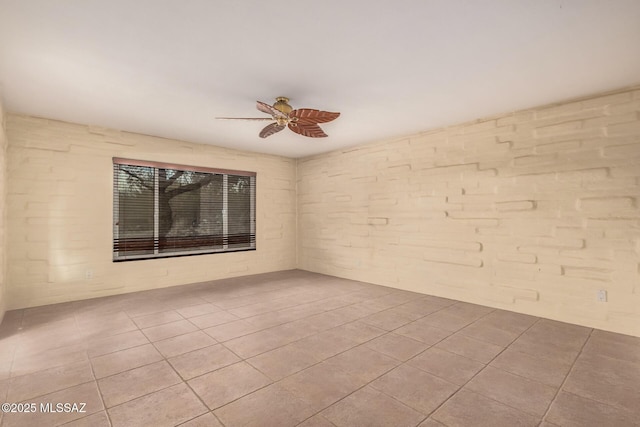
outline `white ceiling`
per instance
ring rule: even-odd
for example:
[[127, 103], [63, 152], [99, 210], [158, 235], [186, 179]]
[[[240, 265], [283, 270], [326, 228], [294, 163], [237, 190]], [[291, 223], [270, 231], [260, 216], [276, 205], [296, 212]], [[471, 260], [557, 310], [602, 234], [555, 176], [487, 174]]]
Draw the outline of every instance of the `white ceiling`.
[[[640, 0], [329, 0], [314, 1], [302, 0], [0, 0], [0, 94], [5, 110], [171, 138], [293, 157], [300, 157], [344, 147], [407, 134], [640, 83]], [[216, 121], [215, 116], [263, 117], [255, 108], [256, 99], [272, 104], [276, 96], [289, 96], [293, 107], [315, 108], [343, 113], [336, 121], [322, 125], [329, 138], [307, 139], [286, 130], [264, 140], [257, 136], [264, 122]]]

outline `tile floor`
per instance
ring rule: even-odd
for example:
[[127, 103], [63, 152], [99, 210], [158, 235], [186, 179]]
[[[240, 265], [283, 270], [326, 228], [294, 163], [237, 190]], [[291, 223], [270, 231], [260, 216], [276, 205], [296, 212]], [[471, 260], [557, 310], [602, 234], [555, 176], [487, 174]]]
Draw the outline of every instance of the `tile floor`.
[[[8, 312], [0, 328], [0, 402], [36, 404], [35, 413], [1, 413], [1, 426], [246, 426], [430, 426], [640, 426], [640, 339], [455, 301], [295, 270]], [[57, 410], [57, 403], [84, 403], [84, 412]], [[51, 404], [56, 411], [43, 412], [40, 404]]]

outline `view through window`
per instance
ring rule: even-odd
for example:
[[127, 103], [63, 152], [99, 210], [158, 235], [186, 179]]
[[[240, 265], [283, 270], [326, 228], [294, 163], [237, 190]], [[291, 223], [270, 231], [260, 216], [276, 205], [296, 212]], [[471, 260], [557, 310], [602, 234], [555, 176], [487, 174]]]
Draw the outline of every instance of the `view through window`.
[[221, 170], [114, 158], [114, 219], [113, 260], [117, 261], [255, 249], [255, 190], [256, 174], [252, 172]]

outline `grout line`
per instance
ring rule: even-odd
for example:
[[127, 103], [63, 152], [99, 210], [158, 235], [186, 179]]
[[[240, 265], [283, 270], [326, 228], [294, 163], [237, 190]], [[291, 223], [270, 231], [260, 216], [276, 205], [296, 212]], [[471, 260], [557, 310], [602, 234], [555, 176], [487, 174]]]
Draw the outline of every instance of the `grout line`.
[[[15, 365], [16, 355], [18, 353], [19, 343], [21, 339], [22, 333], [22, 326], [18, 327], [20, 328], [18, 333], [16, 339], [19, 342], [15, 344], [12, 350], [11, 361], [9, 365], [9, 375], [7, 380], [10, 382], [17, 376], [13, 376], [13, 370]], [[8, 393], [8, 388], [7, 390], [7, 395]]]
[[[251, 356], [247, 358], [255, 357], [277, 349], [300, 341], [310, 337], [357, 321], [361, 321], [365, 318], [382, 312], [396, 308], [412, 301], [408, 301], [388, 308], [353, 319], [326, 329], [321, 330], [295, 340], [288, 343]], [[237, 337], [232, 338], [223, 342], [231, 341], [238, 338], [273, 329], [280, 326], [300, 320], [307, 319], [320, 315], [332, 312], [363, 303], [363, 302], [373, 300], [384, 297], [384, 295], [381, 297], [377, 297], [350, 304], [330, 310], [327, 310], [310, 316], [292, 320], [257, 331], [253, 332]], [[385, 330], [374, 325], [370, 325], [365, 322], [364, 323], [377, 329], [384, 330], [385, 332], [392, 332], [404, 326], [408, 325], [424, 318], [453, 306], [458, 302], [442, 307], [396, 328], [390, 331]], [[496, 310], [495, 309], [482, 316], [483, 317]], [[423, 299], [420, 297], [415, 300]]]
[[[312, 417], [319, 414], [328, 408], [334, 405], [352, 395], [363, 388], [369, 386], [373, 382], [385, 375], [389, 372], [405, 364], [410, 360], [416, 357], [420, 354], [457, 332], [468, 325], [466, 325], [456, 331], [455, 331], [431, 345], [421, 352], [406, 361], [400, 361], [390, 356], [385, 355], [373, 349], [369, 349], [399, 362], [399, 364], [394, 366], [360, 387], [351, 392], [324, 408], [323, 408], [306, 419], [301, 422], [303, 422]], [[387, 334], [391, 333], [400, 328], [404, 326], [417, 321], [430, 315], [444, 310], [457, 304], [457, 302], [446, 306], [444, 306], [433, 312], [427, 314], [413, 321], [394, 329], [389, 331], [385, 330], [385, 333], [372, 338], [334, 355], [304, 369], [296, 372], [285, 377], [278, 381], [278, 382], [290, 377], [310, 368], [318, 365], [328, 360], [338, 356], [351, 350], [356, 347], [361, 346], [378, 338]], [[402, 405], [412, 409], [421, 414], [423, 414], [422, 412], [414, 408], [399, 400], [394, 397], [374, 388], [378, 392], [397, 401], [402, 404]], [[472, 322], [470, 324], [486, 316], [494, 311], [494, 309]], [[362, 318], [347, 322], [350, 323], [358, 321]], [[379, 312], [382, 312], [398, 306], [388, 308]], [[422, 422], [431, 415], [427, 415], [421, 422]], [[405, 302], [398, 305], [402, 305], [409, 302]], [[339, 325], [338, 327], [343, 325]]]
[[[121, 349], [117, 350], [101, 355], [95, 357], [99, 357], [104, 356], [122, 351], [128, 350], [132, 348], [140, 347], [144, 345], [150, 344], [158, 351], [162, 358], [162, 360], [145, 364], [146, 365], [139, 366], [120, 372], [114, 374], [109, 376], [105, 377], [106, 378], [139, 368], [155, 363], [162, 361], [166, 361], [174, 372], [176, 372], [176, 373], [181, 380], [181, 382], [185, 383], [192, 391], [198, 398], [198, 399], [202, 401], [197, 393], [194, 392], [188, 384], [186, 380], [183, 379], [180, 375], [170, 363], [166, 357], [161, 353], [159, 351], [155, 345], [155, 342], [151, 342], [150, 339], [148, 343], [141, 344], [124, 349]], [[134, 322], [132, 317], [127, 313], [124, 311], [120, 311], [116, 313], [122, 313], [126, 316], [133, 322], [137, 329], [129, 331], [121, 332], [123, 333], [113, 335], [105, 338], [107, 338], [135, 331], [140, 331], [145, 337], [148, 341], [148, 336], [147, 338], [144, 334], [142, 329]], [[108, 418], [109, 417], [106, 405], [105, 406], [104, 398], [100, 389], [97, 383], [97, 379], [95, 377], [95, 372], [93, 371], [93, 367], [91, 363], [91, 358], [89, 358], [87, 353], [87, 361], [89, 364], [91, 368], [94, 379], [93, 381], [95, 382], [100, 394], [103, 403], [104, 409], [107, 414]], [[361, 343], [357, 343], [353, 346], [347, 349], [342, 352], [332, 356], [330, 357], [334, 357], [347, 351], [351, 350], [351, 349], [364, 344], [368, 342], [381, 336], [391, 332], [392, 331], [386, 331], [381, 335], [377, 336], [370, 339]], [[155, 390], [149, 393], [139, 396], [135, 398], [114, 406], [115, 407], [126, 403], [143, 397], [148, 395], [165, 389], [173, 386], [178, 384], [174, 384], [169, 386], [158, 390]], [[372, 298], [361, 301], [360, 302], [341, 307], [331, 310], [326, 310], [317, 314], [320, 314], [336, 310], [353, 305], [359, 304], [365, 301], [368, 301], [380, 298], [382, 297], [374, 297], [376, 298]], [[363, 316], [363, 317], [351, 320], [341, 324], [333, 327], [333, 328], [326, 329], [317, 333], [336, 328], [347, 324], [356, 322], [360, 320], [364, 317], [366, 317], [367, 316]], [[223, 345], [224, 349], [225, 348], [238, 357], [240, 361], [245, 361], [247, 360], [243, 358], [238, 355], [230, 349], [227, 347]], [[304, 319], [305, 317], [302, 317], [302, 318], [290, 320], [279, 325], [274, 325], [272, 328], [288, 323], [295, 322], [295, 321]], [[377, 313], [378, 313], [389, 310], [403, 304], [410, 302], [411, 301], [406, 301], [390, 308], [376, 312]], [[256, 392], [261, 389], [269, 386], [276, 383], [277, 382], [273, 381], [271, 383], [257, 390], [254, 390], [252, 393]], [[172, 322], [168, 322], [164, 324], [154, 325], [149, 327], [157, 326], [160, 326], [165, 325]], [[285, 345], [277, 347], [271, 350], [273, 350], [286, 346], [289, 344], [285, 344]], [[196, 326], [198, 325], [195, 325], [199, 332], [203, 330]], [[208, 409], [208, 406], [202, 402], [204, 406], [204, 407]], [[442, 307], [439, 311], [446, 308], [446, 306]], [[221, 342], [217, 342], [217, 340], [216, 339], [216, 344], [222, 344]], [[247, 395], [244, 395], [236, 399], [237, 400]], [[433, 312], [428, 314], [421, 317], [421, 318], [433, 313]], [[324, 362], [324, 360], [317, 363], [318, 364]], [[233, 402], [229, 402], [222, 406], [229, 404]], [[157, 313], [152, 313], [148, 315], [152, 315]], [[312, 315], [307, 317], [312, 317], [316, 314]], [[327, 297], [329, 298], [325, 298], [325, 299], [332, 298], [334, 297]], [[185, 334], [179, 334], [181, 335], [176, 335], [178, 336], [183, 335]], [[173, 338], [175, 337], [170, 337], [166, 339]], [[303, 339], [307, 337], [304, 337], [300, 339]], [[254, 367], [255, 369], [259, 371], [258, 369]], [[248, 363], [252, 366], [249, 362], [245, 362]], [[219, 368], [222, 369], [223, 367]], [[213, 414], [213, 411], [209, 411], [212, 412]], [[156, 312], [159, 313], [161, 312]], [[371, 313], [374, 314], [376, 313]], [[140, 317], [142, 316], [137, 316]], [[218, 325], [213, 325], [216, 326]], [[269, 329], [271, 328], [266, 328]], [[307, 369], [309, 368], [304, 368]], [[207, 373], [203, 374], [204, 375]], [[110, 417], [109, 420], [110, 422]]]
[[[355, 345], [327, 358], [317, 362], [305, 368], [290, 374], [276, 381], [275, 381], [248, 361], [249, 359], [286, 346], [302, 340], [311, 336], [343, 326], [347, 324], [356, 322], [367, 316], [363, 316], [362, 318], [358, 318], [324, 330], [315, 333], [275, 348], [252, 356], [246, 359], [237, 354], [227, 347], [220, 343], [222, 345], [236, 356], [240, 358], [240, 360], [248, 364], [271, 380], [271, 383], [238, 398], [231, 402], [226, 403], [222, 407], [232, 403], [248, 395], [255, 393], [260, 390], [269, 386], [280, 382], [287, 378], [321, 364], [327, 360], [331, 359], [366, 343], [392, 332], [373, 326], [375, 328], [385, 332], [380, 335], [378, 335], [360, 343], [355, 342]], [[354, 393], [358, 390], [366, 386], [381, 376], [394, 369], [403, 363], [400, 360], [400, 364], [393, 367], [381, 374], [381, 375], [366, 383], [361, 387], [355, 390], [332, 404], [332, 405]], [[329, 312], [361, 303], [365, 301], [376, 299], [382, 297], [377, 297], [351, 304], [331, 310], [324, 311], [323, 313]], [[456, 304], [455, 303], [448, 306], [444, 306], [438, 310], [427, 314], [415, 320], [416, 321], [422, 318]], [[397, 305], [380, 311], [377, 313], [391, 309], [412, 301], [406, 301]], [[311, 415], [308, 419], [318, 414], [326, 408], [322, 408], [321, 410]], [[396, 358], [391, 357], [389, 358], [397, 360]], [[404, 407], [408, 405], [403, 403]], [[301, 421], [302, 422], [306, 421], [306, 419]], [[289, 321], [284, 323], [290, 323]], [[383, 356], [390, 357], [385, 355]], [[312, 315], [311, 317], [316, 315]], [[295, 321], [300, 319], [296, 319]], [[399, 327], [405, 326], [403, 325]], [[370, 349], [374, 351], [376, 350]], [[206, 373], [202, 375], [208, 374]], [[285, 390], [289, 390], [285, 388]]]
[[[165, 360], [170, 366], [182, 381], [182, 382], [195, 396], [201, 403], [202, 403], [203, 407], [208, 411], [204, 413], [210, 413], [217, 419], [219, 418], [213, 414], [213, 410], [209, 408], [209, 406], [205, 403], [201, 397], [191, 386], [188, 382], [188, 381], [184, 379], [170, 363], [169, 361], [165, 359]], [[193, 418], [196, 418], [201, 416], [205, 414], [200, 414], [197, 416]], [[193, 379], [193, 378], [189, 380], [189, 381]], [[224, 425], [222, 422], [220, 423]]]
[[541, 424], [543, 422], [549, 413], [553, 405], [556, 401], [561, 391], [563, 390], [564, 386], [574, 369], [577, 361], [581, 355], [586, 345], [589, 341], [593, 333], [594, 329], [591, 329], [587, 338], [582, 345], [572, 364], [570, 369], [567, 373], [563, 381], [557, 390], [553, 398], [549, 404], [541, 420]]
[[[430, 417], [434, 414], [443, 406], [461, 391], [462, 391], [464, 387], [489, 366], [492, 361], [494, 360], [508, 348], [518, 339], [523, 335], [541, 320], [539, 317], [538, 319], [520, 333], [509, 345], [505, 347], [489, 361], [477, 372], [472, 376], [463, 384], [459, 386], [458, 390], [457, 390], [430, 413], [429, 416]], [[470, 324], [473, 324], [490, 314], [489, 312], [488, 314]], [[506, 406], [511, 407], [511, 406], [504, 404], [506, 403], [495, 401], [501, 404]], [[516, 408], [511, 408], [517, 410], [526, 414], [527, 413]], [[495, 400], [483, 395], [480, 395], [486, 398], [496, 401]], [[460, 331], [470, 325], [468, 325], [455, 332]], [[435, 420], [443, 424], [445, 423], [436, 419]], [[440, 341], [438, 343], [440, 342], [449, 337], [445, 337]], [[431, 346], [434, 347], [437, 343]], [[436, 375], [436, 377], [441, 378]]]
[[[189, 380], [200, 377], [227, 367], [236, 363], [244, 362], [251, 366], [266, 377], [270, 379], [270, 383], [223, 405], [216, 409], [216, 410], [272, 385], [278, 384], [288, 378], [319, 365], [354, 349], [363, 346], [372, 341], [392, 333], [405, 326], [412, 324], [429, 316], [461, 304], [469, 304], [465, 302], [453, 300], [453, 303], [441, 307], [436, 310], [423, 315], [404, 324], [392, 330], [388, 330], [369, 324], [362, 320], [368, 317], [377, 315], [395, 310], [404, 305], [409, 304], [415, 301], [419, 301], [430, 296], [409, 291], [399, 290], [405, 292], [411, 292], [415, 297], [407, 301], [404, 301], [383, 309], [352, 319], [331, 327], [317, 331], [298, 339], [246, 358], [241, 357], [223, 343], [239, 338], [262, 332], [280, 327], [309, 319], [313, 319], [314, 316], [318, 316], [378, 300], [384, 302], [384, 298], [388, 296], [398, 289], [376, 285], [372, 285], [390, 290], [384, 294], [372, 297], [368, 297], [360, 301], [344, 305], [343, 306], [296, 318], [288, 319], [281, 323], [256, 331], [234, 337], [223, 342], [212, 337], [215, 342], [209, 346], [203, 347], [205, 348], [219, 344], [225, 349], [235, 355], [239, 360], [235, 362], [207, 372]], [[251, 364], [248, 359], [273, 351], [283, 348], [313, 336], [342, 327], [346, 325], [354, 324], [358, 322], [380, 330], [383, 333], [362, 342], [355, 342], [352, 346], [302, 369], [275, 381], [259, 369]], [[279, 313], [297, 309], [307, 306], [313, 307], [314, 304], [321, 305], [323, 301], [331, 300], [335, 298], [344, 297], [366, 291], [366, 289], [355, 289], [348, 291], [343, 294], [330, 296], [299, 303], [275, 310], [269, 311], [244, 318], [241, 318], [205, 328], [201, 328], [190, 321], [190, 319], [178, 313], [182, 320], [175, 320], [180, 321], [185, 320], [196, 327], [196, 330], [184, 333], [153, 342], [148, 339], [141, 328], [137, 324], [134, 320], [144, 316], [149, 316], [166, 311], [176, 311], [179, 309], [173, 308], [169, 308], [157, 312], [136, 316], [131, 316], [124, 307], [111, 313], [105, 313], [105, 316], [124, 314], [136, 327], [134, 330], [121, 332], [117, 334], [108, 336], [103, 338], [119, 337], [117, 336], [136, 331], [141, 333], [148, 342], [122, 349], [116, 350], [90, 358], [88, 354], [89, 349], [84, 349], [93, 377], [93, 382], [95, 383], [103, 403], [104, 410], [110, 423], [111, 423], [110, 416], [105, 404], [103, 395], [96, 378], [92, 363], [92, 359], [143, 346], [149, 344], [160, 354], [161, 360], [155, 361], [120, 372], [100, 379], [108, 378], [112, 376], [163, 361], [167, 363], [170, 367], [177, 375], [180, 380], [180, 382], [168, 386], [131, 399], [114, 406], [116, 407], [166, 389], [177, 385], [181, 383], [185, 384], [189, 389], [202, 403], [207, 410], [222, 424], [222, 423], [209, 407], [203, 402], [199, 395], [195, 392], [184, 378], [178, 373], [169, 360], [169, 358], [164, 356], [155, 345], [161, 341], [174, 338], [198, 331], [202, 332], [207, 329], [223, 325], [237, 321], [245, 321], [251, 323], [248, 319], [274, 313]], [[480, 317], [461, 327], [454, 331], [446, 331], [450, 334], [436, 342], [429, 345], [419, 340], [418, 341], [429, 346], [425, 349], [405, 361], [398, 360], [393, 357], [377, 351], [377, 350], [370, 348], [373, 351], [395, 360], [398, 364], [390, 368], [355, 390], [316, 412], [301, 422], [302, 423], [311, 418], [320, 414], [328, 408], [338, 403], [362, 389], [369, 386], [375, 381], [389, 372], [404, 365], [410, 366], [409, 362], [453, 335], [458, 334], [481, 342], [490, 343], [490, 342], [468, 335], [463, 332], [466, 328], [478, 322], [498, 310], [493, 309]], [[436, 412], [447, 402], [455, 396], [471, 381], [482, 372], [498, 357], [505, 351], [518, 339], [529, 330], [544, 319], [539, 318], [524, 330], [513, 340], [499, 352], [478, 371], [463, 384], [459, 386], [456, 383], [457, 390], [424, 418], [423, 421], [429, 418]], [[586, 345], [589, 341], [594, 330], [592, 328], [574, 360], [562, 383], [558, 388], [554, 397], [549, 404], [545, 413], [540, 422], [547, 416], [552, 406], [574, 369], [576, 364]], [[278, 294], [278, 291], [285, 291], [291, 289], [298, 289], [293, 293], [277, 297], [272, 301], [277, 301], [285, 298], [298, 297], [309, 291], [307, 282], [288, 287], [284, 285], [278, 288], [265, 291], [260, 294], [265, 294], [271, 292]], [[422, 412], [394, 397], [387, 394], [383, 391], [375, 389], [378, 392], [400, 403], [405, 406], [413, 409], [422, 414]], [[505, 406], [531, 416], [529, 413], [478, 393], [484, 397], [497, 402]], [[13, 354], [10, 369], [10, 374], [12, 372], [19, 344], [17, 344], [13, 350]], [[203, 304], [211, 304], [222, 309], [218, 312], [230, 313], [227, 309], [223, 309], [210, 301], [203, 299]], [[73, 315], [75, 323], [79, 330], [78, 312], [75, 310]], [[54, 366], [27, 373], [22, 375], [28, 375], [46, 370], [55, 368]], [[257, 302], [230, 308], [230, 310], [257, 304], [262, 304]], [[199, 348], [171, 357], [176, 357], [196, 351], [203, 350]], [[166, 325], [174, 321], [146, 327], [148, 328]], [[20, 326], [24, 322], [25, 314], [22, 310], [22, 317], [20, 321]], [[255, 294], [247, 294], [227, 299], [240, 298]], [[534, 380], [515, 374], [511, 374], [533, 381]], [[427, 371], [422, 371], [439, 378], [438, 376]], [[406, 336], [399, 334], [407, 339], [414, 339]], [[205, 414], [201, 414], [191, 419], [197, 418]], [[82, 384], [77, 384], [70, 387], [75, 387]], [[98, 413], [88, 414], [87, 417]], [[62, 391], [60, 389], [50, 393]], [[15, 377], [10, 376], [9, 380]], [[205, 313], [204, 315], [215, 313]], [[23, 334], [23, 330], [18, 333]], [[314, 296], [321, 296], [317, 294]], [[431, 296], [435, 298], [440, 297]], [[467, 356], [458, 355], [462, 357]]]
[[101, 400], [103, 404], [104, 411], [107, 417], [107, 419], [110, 425], [112, 425], [112, 423], [109, 412], [108, 412], [107, 408], [102, 391], [98, 383], [93, 366], [91, 362], [91, 360], [89, 360], [89, 365], [91, 369], [92, 374], [94, 378], [95, 386], [100, 396]]

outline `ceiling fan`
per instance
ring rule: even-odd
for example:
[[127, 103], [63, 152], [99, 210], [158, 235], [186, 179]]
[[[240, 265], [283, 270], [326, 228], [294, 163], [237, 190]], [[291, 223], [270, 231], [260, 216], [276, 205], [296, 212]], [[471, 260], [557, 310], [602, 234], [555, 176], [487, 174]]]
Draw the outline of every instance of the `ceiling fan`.
[[217, 119], [258, 120], [276, 121], [263, 128], [259, 134], [260, 138], [265, 138], [283, 130], [286, 126], [295, 133], [308, 137], [314, 138], [325, 137], [329, 136], [317, 125], [320, 123], [325, 123], [336, 119], [341, 114], [336, 112], [330, 112], [313, 109], [304, 108], [295, 110], [288, 104], [289, 99], [285, 97], [278, 97], [272, 106], [257, 100], [257, 110], [271, 115], [271, 118], [246, 118], [224, 117], [217, 117]]

